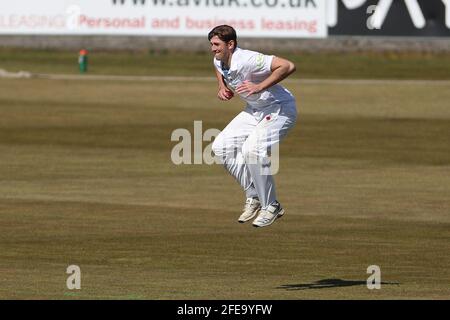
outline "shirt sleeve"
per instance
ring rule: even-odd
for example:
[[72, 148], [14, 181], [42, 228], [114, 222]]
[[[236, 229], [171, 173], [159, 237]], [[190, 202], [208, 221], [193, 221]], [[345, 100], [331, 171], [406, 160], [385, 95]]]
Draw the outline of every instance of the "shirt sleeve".
[[213, 64], [216, 69], [220, 72], [222, 73], [221, 70], [221, 65], [220, 61], [219, 61], [214, 58], [213, 60]]

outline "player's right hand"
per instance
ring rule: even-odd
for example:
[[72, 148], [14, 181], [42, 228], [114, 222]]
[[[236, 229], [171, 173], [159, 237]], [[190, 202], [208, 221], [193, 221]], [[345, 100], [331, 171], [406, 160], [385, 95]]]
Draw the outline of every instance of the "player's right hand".
[[223, 101], [227, 101], [233, 98], [234, 94], [233, 91], [225, 87], [224, 88], [220, 88], [218, 94], [218, 98]]

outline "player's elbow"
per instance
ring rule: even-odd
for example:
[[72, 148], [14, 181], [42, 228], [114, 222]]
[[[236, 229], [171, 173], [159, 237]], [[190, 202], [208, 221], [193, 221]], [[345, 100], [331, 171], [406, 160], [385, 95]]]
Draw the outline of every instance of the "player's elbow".
[[285, 77], [290, 75], [296, 71], [296, 67], [295, 64], [290, 61], [285, 60], [283, 64], [282, 64], [280, 69], [281, 69]]
[[295, 64], [289, 61], [288, 62], [288, 73], [289, 75], [295, 72], [296, 71], [296, 67]]

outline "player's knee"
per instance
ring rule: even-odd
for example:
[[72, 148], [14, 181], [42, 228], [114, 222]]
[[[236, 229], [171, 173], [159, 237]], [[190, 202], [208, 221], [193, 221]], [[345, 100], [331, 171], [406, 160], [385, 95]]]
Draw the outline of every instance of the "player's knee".
[[262, 163], [266, 162], [269, 156], [270, 156], [268, 148], [270, 148], [270, 146], [266, 147], [256, 142], [258, 141], [247, 140], [244, 144], [242, 148], [242, 153], [245, 160], [247, 164], [258, 163]]
[[248, 140], [243, 144], [242, 149], [242, 153], [243, 157], [247, 163], [251, 163], [252, 161], [256, 161], [258, 157], [258, 154], [257, 145]]

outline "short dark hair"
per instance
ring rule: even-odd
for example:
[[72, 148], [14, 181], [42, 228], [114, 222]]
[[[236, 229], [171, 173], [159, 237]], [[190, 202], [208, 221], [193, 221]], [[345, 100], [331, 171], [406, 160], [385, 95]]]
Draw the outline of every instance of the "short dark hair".
[[236, 32], [234, 28], [228, 25], [221, 25], [214, 27], [208, 34], [208, 40], [211, 40], [214, 36], [218, 36], [219, 39], [225, 42], [229, 42], [229, 41], [233, 40], [235, 44], [235, 48], [237, 45], [237, 37]]

